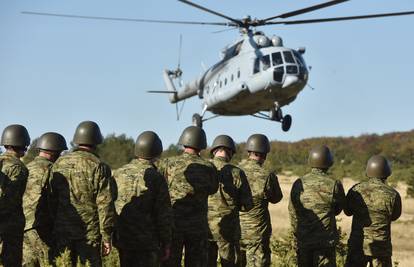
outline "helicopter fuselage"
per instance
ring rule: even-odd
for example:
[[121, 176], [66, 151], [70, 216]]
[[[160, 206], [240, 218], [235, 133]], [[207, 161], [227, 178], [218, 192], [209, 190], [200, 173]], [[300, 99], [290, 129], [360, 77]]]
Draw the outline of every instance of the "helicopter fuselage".
[[[308, 77], [308, 70], [300, 52], [283, 46], [280, 37], [275, 37], [271, 40], [261, 33], [255, 35], [251, 32], [244, 35], [243, 39], [224, 49], [221, 61], [211, 67], [199, 78], [187, 84], [175, 94], [170, 96], [170, 101], [174, 103], [189, 97], [197, 95], [203, 100], [203, 108], [215, 114], [226, 116], [249, 115], [262, 111], [268, 111], [276, 106], [281, 107], [292, 102], [307, 83]], [[176, 88], [169, 84], [167, 72], [165, 72], [164, 78], [169, 89]]]

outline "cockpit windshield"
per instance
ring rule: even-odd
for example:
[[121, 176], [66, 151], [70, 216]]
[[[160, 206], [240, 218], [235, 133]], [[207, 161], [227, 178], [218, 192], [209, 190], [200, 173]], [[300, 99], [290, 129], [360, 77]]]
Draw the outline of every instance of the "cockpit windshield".
[[283, 60], [280, 52], [275, 52], [277, 53], [273, 53], [272, 56], [273, 65], [275, 66], [283, 64]]
[[289, 51], [284, 51], [283, 54], [284, 58], [286, 63], [293, 63], [293, 64], [295, 63], [294, 58], [291, 52]]

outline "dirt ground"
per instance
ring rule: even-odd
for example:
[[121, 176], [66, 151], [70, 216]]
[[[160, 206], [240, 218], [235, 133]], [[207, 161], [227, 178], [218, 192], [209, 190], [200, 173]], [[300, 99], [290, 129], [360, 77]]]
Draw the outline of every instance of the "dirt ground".
[[[397, 221], [392, 224], [393, 262], [397, 261], [399, 263], [398, 267], [409, 267], [414, 265], [414, 198], [407, 198], [406, 191], [406, 185], [401, 183], [396, 187], [402, 198], [403, 210], [402, 215]], [[290, 226], [288, 210], [288, 202], [291, 186], [295, 179], [295, 177], [283, 175], [279, 176], [279, 181], [283, 192], [284, 198], [280, 203], [269, 206], [271, 214], [273, 230], [273, 235], [277, 237], [286, 234], [286, 233]], [[347, 217], [343, 212], [338, 217], [338, 224], [348, 236], [351, 228], [351, 217]], [[355, 183], [352, 179], [344, 179], [343, 183], [346, 191]]]

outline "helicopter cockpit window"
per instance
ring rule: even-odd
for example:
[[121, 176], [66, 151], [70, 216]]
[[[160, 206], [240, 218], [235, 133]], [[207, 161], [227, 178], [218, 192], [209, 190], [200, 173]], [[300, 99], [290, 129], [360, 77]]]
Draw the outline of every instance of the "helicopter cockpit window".
[[270, 66], [271, 65], [270, 60], [270, 56], [268, 55], [264, 56], [262, 58], [262, 68], [264, 71], [268, 69]]
[[298, 64], [302, 66], [305, 66], [304, 61], [302, 57], [297, 51], [293, 51], [295, 57]]
[[[259, 72], [260, 70], [260, 58], [256, 58], [254, 62], [253, 70], [253, 74], [255, 74]], [[238, 77], [239, 79], [239, 74]]]
[[285, 61], [287, 62], [285, 63], [295, 63], [294, 58], [292, 55], [293, 54], [289, 51], [284, 51], [283, 53]]
[[272, 56], [273, 65], [275, 66], [283, 64], [283, 60], [280, 52], [275, 52], [277, 53], [273, 53]]

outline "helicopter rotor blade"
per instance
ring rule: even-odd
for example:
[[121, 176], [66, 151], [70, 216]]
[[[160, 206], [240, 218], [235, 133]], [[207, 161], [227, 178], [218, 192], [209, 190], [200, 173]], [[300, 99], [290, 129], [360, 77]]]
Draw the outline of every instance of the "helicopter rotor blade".
[[262, 21], [267, 22], [267, 21], [279, 18], [286, 18], [299, 15], [310, 12], [320, 9], [328, 7], [339, 4], [345, 2], [350, 1], [348, 0], [332, 0], [334, 1], [330, 1], [312, 6], [305, 8], [289, 12], [285, 13], [275, 16], [271, 17], [261, 20]]
[[220, 33], [228, 31], [236, 30], [239, 28], [235, 27], [230, 28], [226, 29], [225, 29], [212, 32], [210, 33], [215, 34]]
[[341, 17], [323, 18], [319, 19], [299, 20], [289, 21], [265, 22], [264, 25], [268, 25], [285, 24], [287, 25], [300, 24], [321, 23], [326, 22], [342, 21], [353, 20], [364, 19], [377, 18], [384, 17], [399, 16], [410, 15], [414, 15], [414, 11], [405, 11], [407, 12], [386, 13], [379, 14], [363, 15], [355, 16]]
[[196, 8], [200, 9], [204, 11], [215, 15], [226, 19], [234, 23], [236, 25], [226, 25], [229, 26], [241, 26], [243, 25], [242, 21], [232, 18], [228, 16], [215, 11], [202, 6], [187, 0], [178, 0], [178, 1], [192, 6]]
[[180, 69], [181, 61], [182, 45], [182, 34], [180, 34], [179, 41], [179, 49], [178, 58], [178, 62], [177, 69]]
[[209, 22], [187, 21], [165, 20], [138, 19], [134, 18], [125, 18], [111, 17], [91, 16], [87, 16], [67, 14], [49, 13], [39, 12], [23, 11], [22, 14], [30, 15], [49, 16], [58, 17], [73, 18], [82, 19], [99, 20], [122, 21], [137, 22], [152, 23], [175, 24], [199, 25], [203, 25], [226, 26], [232, 26], [228, 23], [224, 22]]

